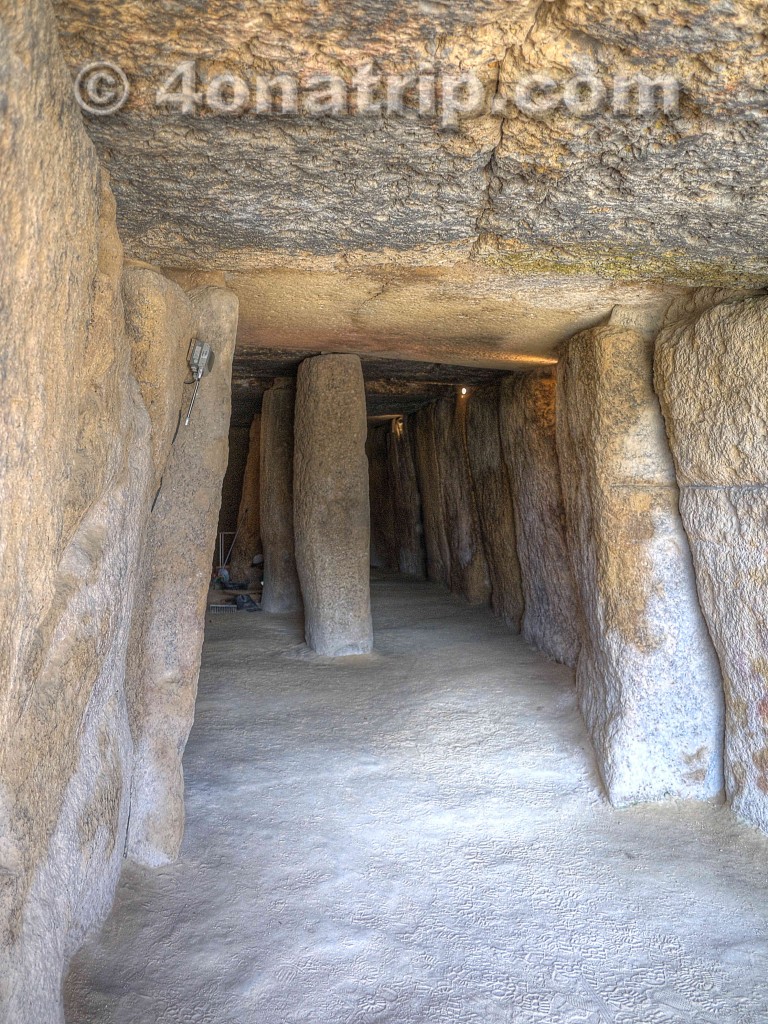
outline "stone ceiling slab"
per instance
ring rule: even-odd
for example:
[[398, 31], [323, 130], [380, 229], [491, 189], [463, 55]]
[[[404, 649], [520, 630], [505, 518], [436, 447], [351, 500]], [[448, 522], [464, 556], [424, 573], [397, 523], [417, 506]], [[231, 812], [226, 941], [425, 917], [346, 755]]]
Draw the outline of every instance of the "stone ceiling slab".
[[[89, 60], [108, 57], [123, 65], [133, 87], [126, 107], [112, 117], [89, 117], [86, 124], [112, 176], [127, 254], [166, 265], [242, 271], [279, 266], [334, 269], [380, 264], [427, 266], [467, 261], [517, 273], [563, 272], [614, 279], [704, 283], [764, 280], [768, 274], [765, 102], [768, 73], [764, 30], [768, 6], [763, 0], [643, 0], [629, 5], [622, 0], [485, 0], [471, 4], [369, 0], [247, 4], [238, 0], [132, 0], [57, 0], [65, 56], [74, 72]], [[446, 131], [439, 122], [386, 117], [222, 116], [205, 109], [188, 116], [157, 108], [155, 90], [178, 61], [196, 59], [201, 84], [226, 71], [250, 81], [256, 74], [334, 72], [347, 77], [368, 60], [384, 73], [419, 70], [474, 71], [503, 106]], [[511, 101], [525, 76], [544, 73], [562, 83], [583, 73], [595, 76], [610, 89], [616, 74], [674, 75], [681, 85], [676, 113], [620, 116], [609, 105], [592, 116], [576, 116], [562, 106], [545, 116], [530, 116]]]

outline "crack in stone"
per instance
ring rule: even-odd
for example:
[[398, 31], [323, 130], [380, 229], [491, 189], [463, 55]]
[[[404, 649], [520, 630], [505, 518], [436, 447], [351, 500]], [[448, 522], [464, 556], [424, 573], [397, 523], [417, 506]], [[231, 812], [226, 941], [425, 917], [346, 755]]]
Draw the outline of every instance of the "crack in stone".
[[[488, 230], [487, 226], [494, 211], [494, 198], [503, 190], [503, 180], [498, 171], [497, 156], [504, 139], [505, 124], [507, 119], [501, 114], [497, 140], [482, 171], [486, 184], [479, 212], [475, 222], [476, 236], [470, 251], [470, 258], [478, 258], [482, 250], [490, 248], [499, 248], [501, 238], [498, 233]], [[522, 51], [541, 21], [546, 9], [551, 17], [553, 4], [558, 4], [562, 0], [541, 0], [533, 14], [530, 25], [519, 48]], [[503, 56], [499, 62], [493, 94], [490, 101], [490, 114], [494, 115], [501, 90], [502, 73], [515, 46], [511, 45], [506, 48]]]

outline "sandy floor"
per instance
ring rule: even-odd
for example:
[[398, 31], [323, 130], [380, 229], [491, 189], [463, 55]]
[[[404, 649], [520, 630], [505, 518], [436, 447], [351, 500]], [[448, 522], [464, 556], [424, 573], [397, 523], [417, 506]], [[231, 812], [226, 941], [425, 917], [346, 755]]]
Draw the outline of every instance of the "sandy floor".
[[431, 585], [383, 579], [374, 584], [377, 654], [332, 665], [303, 655], [296, 623], [258, 613], [215, 617], [208, 628], [196, 723], [185, 757], [189, 823], [181, 863], [163, 870], [125, 870], [114, 911], [102, 932], [76, 957], [67, 986], [67, 1024], [439, 1024], [577, 1024], [630, 1024], [760, 1022], [768, 1021], [768, 841], [734, 821], [724, 809], [680, 804], [615, 812], [603, 802], [568, 671], [543, 660], [484, 611], [471, 609]]

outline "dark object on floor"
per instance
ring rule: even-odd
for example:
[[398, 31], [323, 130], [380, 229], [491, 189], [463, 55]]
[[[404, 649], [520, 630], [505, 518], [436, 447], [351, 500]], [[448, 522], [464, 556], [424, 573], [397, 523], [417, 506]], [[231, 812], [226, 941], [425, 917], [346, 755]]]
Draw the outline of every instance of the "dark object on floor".
[[253, 598], [249, 595], [238, 595], [236, 599], [236, 605], [239, 610], [245, 610], [251, 612], [261, 610], [261, 605], [253, 600]]
[[236, 612], [238, 610], [235, 604], [228, 603], [226, 604], [213, 604], [209, 605], [209, 612], [212, 614], [219, 614]]

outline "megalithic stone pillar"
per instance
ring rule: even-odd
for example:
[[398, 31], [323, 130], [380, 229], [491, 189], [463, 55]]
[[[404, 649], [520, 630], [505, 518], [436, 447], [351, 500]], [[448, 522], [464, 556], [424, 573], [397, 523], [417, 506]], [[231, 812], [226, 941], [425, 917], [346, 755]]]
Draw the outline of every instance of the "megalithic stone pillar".
[[155, 866], [173, 861], [178, 856], [184, 829], [184, 794], [182, 755], [193, 722], [204, 630], [207, 599], [224, 475], [228, 459], [228, 436], [231, 406], [231, 372], [238, 321], [238, 299], [230, 290], [207, 285], [188, 293], [199, 337], [211, 344], [216, 357], [211, 373], [203, 380], [188, 427], [182, 424], [170, 454], [150, 521], [147, 541], [144, 620], [136, 624], [138, 651], [134, 721], [134, 769], [127, 848], [128, 855], [140, 863]]
[[233, 579], [251, 582], [254, 571], [252, 564], [254, 556], [261, 553], [260, 504], [260, 415], [253, 418], [249, 433], [249, 446], [243, 481], [237, 526], [238, 531], [233, 545], [230, 568]]
[[575, 667], [580, 646], [578, 600], [570, 563], [565, 532], [565, 517], [556, 442], [556, 381], [550, 369], [508, 376], [500, 388], [500, 433], [503, 456], [509, 472], [523, 595], [522, 637], [556, 661]]
[[723, 672], [726, 707], [725, 744], [725, 779], [727, 796], [735, 812], [768, 834], [768, 544], [768, 446], [766, 440], [768, 417], [768, 367], [765, 360], [768, 301], [764, 295], [728, 300], [712, 306], [717, 295], [705, 292], [672, 312], [656, 344], [655, 378], [681, 490], [680, 509], [692, 550], [699, 597]]
[[558, 368], [557, 440], [563, 484], [569, 548], [584, 617], [583, 641], [577, 665], [577, 688], [580, 706], [595, 747], [598, 765], [612, 803], [619, 805], [670, 797], [707, 799], [718, 795], [723, 785], [723, 692], [718, 662], [699, 605], [691, 556], [678, 509], [678, 490], [659, 406], [652, 387], [653, 318], [617, 309], [607, 323], [569, 340]]
[[262, 597], [262, 610], [273, 613], [289, 613], [301, 610], [302, 598], [296, 566], [294, 544], [293, 483], [295, 385], [294, 380], [279, 378], [264, 395], [261, 418], [261, 533], [264, 561], [264, 585]]
[[307, 359], [299, 366], [295, 418], [294, 513], [297, 564], [305, 606], [305, 634], [308, 645], [320, 655], [337, 656], [367, 653], [373, 648], [369, 569], [370, 521], [367, 460], [365, 450], [367, 427], [365, 392], [360, 359], [352, 355], [328, 355]]

